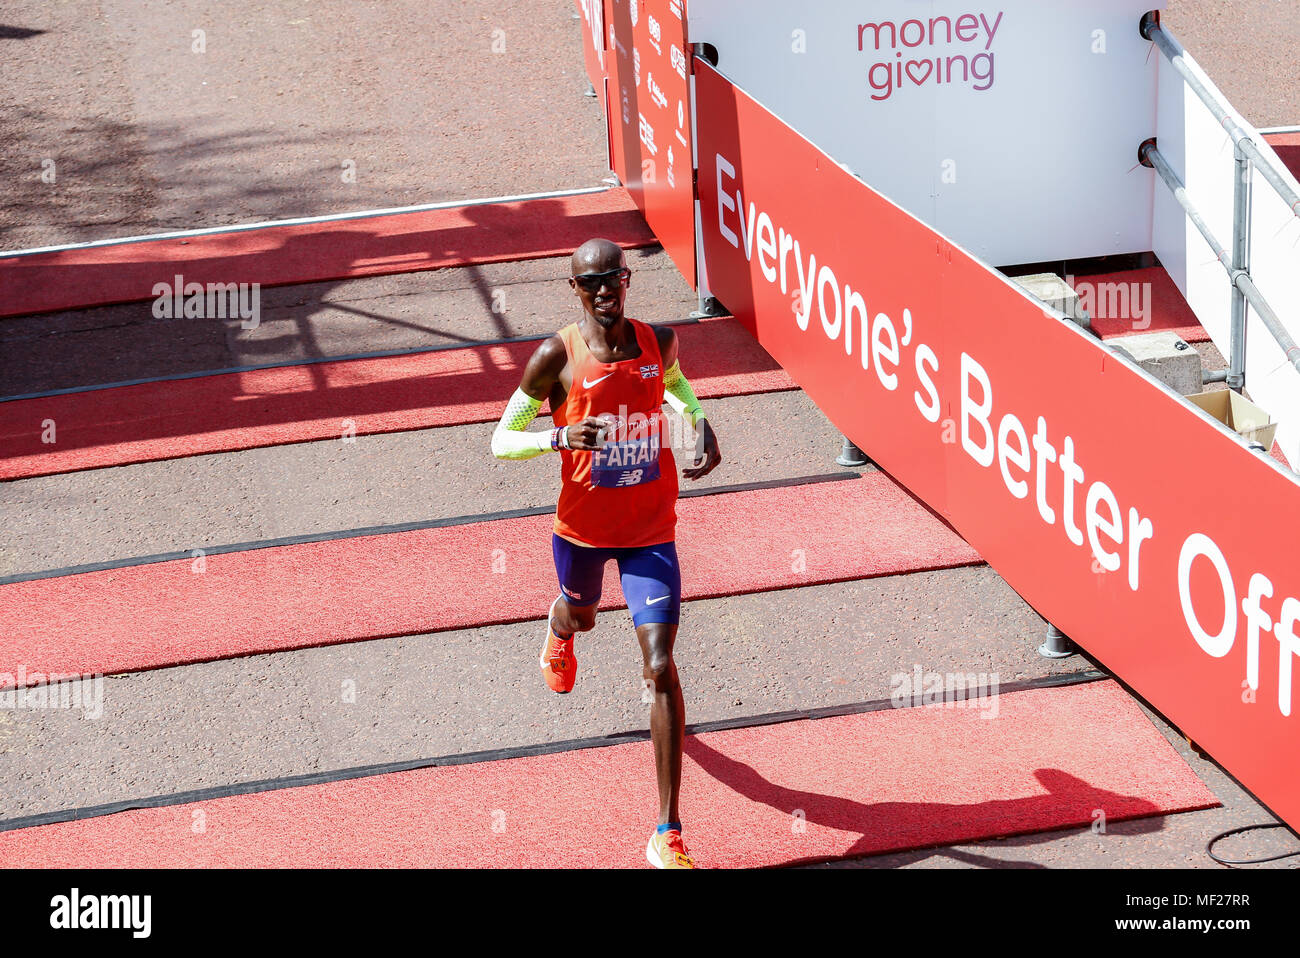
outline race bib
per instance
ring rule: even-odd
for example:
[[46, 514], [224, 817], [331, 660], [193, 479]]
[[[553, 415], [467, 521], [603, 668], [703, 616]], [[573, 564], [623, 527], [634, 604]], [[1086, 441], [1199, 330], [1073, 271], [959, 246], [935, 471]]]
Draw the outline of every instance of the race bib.
[[624, 488], [638, 485], [660, 478], [660, 448], [659, 437], [657, 433], [636, 439], [607, 443], [592, 454], [591, 481], [593, 486]]

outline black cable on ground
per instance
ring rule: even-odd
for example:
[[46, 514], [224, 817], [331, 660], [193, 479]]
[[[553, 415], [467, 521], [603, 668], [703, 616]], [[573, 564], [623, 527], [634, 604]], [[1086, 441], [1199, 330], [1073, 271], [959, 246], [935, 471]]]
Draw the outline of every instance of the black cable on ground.
[[1261, 858], [1237, 860], [1221, 858], [1214, 853], [1213, 846], [1226, 837], [1248, 831], [1287, 827], [1281, 823], [1264, 823], [1235, 828], [1223, 832], [1217, 835], [1206, 844], [1206, 853], [1214, 861], [1225, 866], [1258, 864], [1300, 855], [1300, 849], [1287, 853]]

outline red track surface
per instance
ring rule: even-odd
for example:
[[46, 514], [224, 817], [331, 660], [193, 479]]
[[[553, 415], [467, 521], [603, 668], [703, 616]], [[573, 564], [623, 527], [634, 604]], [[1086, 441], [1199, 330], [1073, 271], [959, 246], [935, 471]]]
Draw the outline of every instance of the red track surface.
[[1270, 134], [1264, 137], [1293, 175], [1300, 177], [1300, 133], [1282, 133], [1278, 134]]
[[[356, 434], [375, 434], [495, 420], [515, 387], [537, 342], [519, 342], [399, 356], [270, 368], [0, 403], [0, 481], [133, 463], [340, 437], [350, 419]], [[677, 327], [696, 395], [709, 398], [795, 389], [791, 379], [733, 319], [718, 319]], [[52, 418], [58, 425], [57, 444], [42, 444], [43, 423]]]
[[592, 236], [604, 236], [629, 249], [658, 243], [625, 190], [618, 188], [596, 193], [504, 203], [469, 205], [428, 211], [210, 234], [183, 239], [151, 240], [14, 257], [0, 257], [0, 317], [153, 299], [155, 283], [171, 284], [179, 273], [185, 283], [255, 283], [272, 286], [556, 256], [570, 253]]
[[[927, 847], [1092, 823], [1100, 809], [1107, 823], [1220, 804], [1117, 684], [1100, 683], [999, 695], [995, 720], [978, 708], [917, 707], [703, 734], [686, 740], [681, 810], [688, 840], [703, 866], [754, 867]], [[433, 768], [128, 812], [0, 834], [0, 862], [7, 867], [644, 867], [643, 850], [655, 817], [652, 745], [637, 743], [509, 760]]]
[[1091, 316], [1092, 329], [1103, 339], [1164, 331], [1177, 333], [1186, 342], [1207, 342], [1210, 338], [1166, 271], [1161, 266], [1106, 274], [1100, 274], [1077, 277], [1073, 282]]
[[[550, 570], [553, 516], [544, 515], [208, 556], [202, 573], [187, 559], [0, 586], [0, 635], [5, 636], [5, 661], [0, 661], [0, 687], [13, 683], [19, 662], [31, 673], [113, 673], [289, 649], [543, 618], [558, 589]], [[679, 501], [678, 549], [684, 576], [684, 598], [696, 599], [978, 563], [978, 554], [883, 474], [873, 473], [859, 479], [691, 498]], [[613, 562], [608, 566], [602, 609], [624, 607]], [[504, 558], [506, 569], [526, 572], [496, 575], [491, 569], [496, 558]]]

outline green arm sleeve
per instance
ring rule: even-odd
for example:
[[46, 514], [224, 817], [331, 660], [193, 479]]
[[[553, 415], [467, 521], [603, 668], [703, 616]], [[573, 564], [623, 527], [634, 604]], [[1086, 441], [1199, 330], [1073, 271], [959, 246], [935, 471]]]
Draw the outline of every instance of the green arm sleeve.
[[499, 459], [516, 460], [533, 458], [551, 450], [549, 432], [526, 432], [526, 427], [532, 422], [543, 402], [530, 396], [516, 388], [493, 434], [491, 445], [493, 455]]
[[706, 417], [688, 381], [681, 372], [679, 362], [675, 362], [671, 368], [664, 373], [665, 399], [676, 412], [690, 417], [693, 428]]

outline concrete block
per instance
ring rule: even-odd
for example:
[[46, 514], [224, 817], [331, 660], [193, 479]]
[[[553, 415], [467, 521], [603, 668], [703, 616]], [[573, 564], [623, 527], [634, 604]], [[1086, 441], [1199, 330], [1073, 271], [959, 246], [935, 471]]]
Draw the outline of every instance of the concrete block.
[[1087, 329], [1090, 325], [1090, 319], [1082, 308], [1079, 295], [1063, 278], [1051, 273], [1044, 273], [1012, 278], [1010, 279], [1045, 304], [1060, 311], [1079, 325]]
[[1199, 353], [1173, 332], [1157, 332], [1146, 334], [1127, 336], [1106, 342], [1112, 349], [1125, 355], [1155, 378], [1166, 384], [1182, 395], [1194, 395], [1203, 391], [1202, 374], [1202, 361]]

